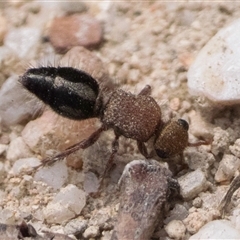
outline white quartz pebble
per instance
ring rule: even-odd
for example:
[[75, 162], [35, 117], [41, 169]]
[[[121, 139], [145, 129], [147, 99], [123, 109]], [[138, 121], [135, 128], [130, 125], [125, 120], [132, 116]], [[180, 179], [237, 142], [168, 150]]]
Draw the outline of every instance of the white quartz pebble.
[[2, 123], [7, 126], [16, 124], [28, 119], [35, 113], [37, 113], [41, 107], [41, 104], [37, 104], [38, 100], [33, 96], [27, 93], [22, 87], [19, 83], [18, 80], [19, 77], [17, 75], [13, 75], [6, 80], [2, 86], [0, 90], [0, 115], [2, 119]]
[[34, 180], [37, 181], [41, 181], [47, 184], [56, 190], [57, 189], [61, 188], [66, 181], [68, 177], [68, 174], [67, 167], [64, 161], [59, 161], [52, 165], [44, 168], [40, 168], [36, 173], [34, 177]]
[[233, 155], [229, 154], [225, 154], [222, 159], [220, 163], [217, 171], [215, 175], [215, 178], [216, 182], [222, 182], [228, 180], [229, 180], [233, 177], [235, 172], [240, 166], [240, 159]]
[[17, 54], [19, 58], [27, 58], [31, 59], [35, 57], [35, 55], [37, 52], [37, 47], [40, 41], [41, 33], [41, 29], [39, 28], [22, 27], [20, 28], [14, 28], [9, 31], [6, 36], [4, 41], [5, 45]]
[[31, 156], [32, 155], [30, 150], [24, 141], [22, 137], [17, 137], [10, 142], [9, 147], [7, 150], [6, 158], [11, 161], [14, 161], [20, 158], [26, 158]]
[[195, 197], [201, 192], [205, 190], [208, 186], [206, 178], [204, 172], [199, 169], [198, 169], [194, 171], [186, 174], [179, 178], [178, 180], [180, 185], [181, 191], [181, 195], [182, 195], [184, 199], [191, 199]]
[[97, 226], [91, 226], [87, 228], [83, 234], [84, 237], [88, 239], [91, 238], [93, 238], [99, 235], [99, 227]]
[[183, 239], [185, 235], [186, 229], [186, 228], [183, 223], [182, 221], [178, 220], [172, 220], [172, 221], [168, 223], [165, 227], [165, 229], [169, 237], [173, 239]]
[[21, 171], [25, 170], [30, 169], [33, 167], [36, 167], [40, 165], [41, 163], [39, 159], [32, 157], [30, 158], [22, 158], [14, 162], [13, 166], [11, 170], [11, 171], [14, 175], [18, 175]]
[[240, 103], [240, 63], [239, 59], [240, 53], [240, 18], [222, 29], [206, 44], [198, 54], [194, 62], [190, 67], [188, 74], [188, 85], [190, 93], [195, 95], [204, 96], [215, 102], [223, 104], [229, 104]]
[[190, 237], [189, 240], [212, 239], [240, 239], [240, 232], [233, 227], [230, 222], [231, 221], [223, 220], [214, 220], [216, 221], [212, 221], [203, 226], [198, 232]]
[[44, 210], [44, 216], [48, 223], [62, 223], [72, 218], [76, 215], [79, 215], [86, 203], [86, 193], [74, 185], [70, 184], [60, 190], [60, 191], [54, 198], [47, 206]]

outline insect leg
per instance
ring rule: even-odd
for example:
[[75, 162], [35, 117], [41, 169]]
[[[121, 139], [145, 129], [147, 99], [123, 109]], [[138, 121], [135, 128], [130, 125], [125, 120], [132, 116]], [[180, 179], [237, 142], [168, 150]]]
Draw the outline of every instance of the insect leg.
[[103, 126], [100, 127], [100, 128], [90, 135], [90, 137], [82, 141], [71, 146], [62, 152], [52, 157], [49, 157], [42, 160], [42, 164], [40, 166], [52, 165], [54, 163], [64, 158], [80, 149], [85, 149], [90, 146], [94, 144], [98, 139], [102, 132], [105, 131], [105, 127]]
[[145, 158], [149, 158], [150, 157], [148, 153], [147, 149], [144, 143], [143, 142], [137, 141], [137, 145], [140, 152]]
[[203, 145], [208, 145], [212, 143], [212, 140], [201, 140], [195, 143], [188, 143], [188, 146], [191, 147], [197, 147]]
[[114, 157], [117, 152], [119, 148], [119, 139], [120, 135], [115, 135], [115, 138], [113, 142], [112, 143], [112, 152], [109, 159], [108, 160], [104, 171], [100, 181], [100, 189], [102, 184], [102, 183], [107, 174], [111, 169], [113, 165]]

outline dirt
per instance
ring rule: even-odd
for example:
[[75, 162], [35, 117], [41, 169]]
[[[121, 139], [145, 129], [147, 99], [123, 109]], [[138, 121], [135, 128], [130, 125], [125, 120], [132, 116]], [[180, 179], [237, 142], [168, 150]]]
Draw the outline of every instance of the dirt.
[[[167, 2], [163, 3], [157, 2], [98, 2], [86, 3], [88, 13], [96, 17], [101, 23], [103, 27], [103, 41], [99, 47], [90, 50], [102, 60], [113, 83], [118, 87], [131, 92], [138, 93], [148, 84], [152, 87], [152, 95], [157, 101], [161, 107], [164, 121], [174, 118], [183, 118], [189, 121], [190, 127], [189, 134], [191, 142], [206, 138], [213, 138], [212, 144], [195, 148], [187, 148], [184, 155], [191, 171], [200, 169], [204, 172], [207, 183], [202, 193], [196, 193], [192, 199], [185, 200], [179, 204], [184, 209], [179, 213], [179, 218], [185, 225], [184, 236], [178, 235], [177, 239], [187, 239], [201, 228], [206, 223], [216, 218], [223, 218], [218, 211], [219, 203], [234, 176], [235, 172], [225, 181], [216, 182], [215, 177], [219, 164], [224, 154], [231, 154], [229, 148], [238, 138], [239, 120], [239, 113], [238, 106], [221, 107], [213, 105], [209, 108], [205, 108], [200, 99], [190, 95], [187, 88], [187, 71], [202, 47], [224, 26], [238, 18], [240, 11], [240, 3], [236, 2], [217, 3], [211, 2]], [[133, 141], [121, 139], [119, 151], [116, 160], [118, 167], [106, 182], [105, 192], [97, 199], [89, 197], [82, 212], [69, 220], [61, 223], [49, 223], [44, 217], [43, 212], [47, 205], [59, 191], [39, 182], [34, 181], [34, 173], [24, 173], [12, 174], [11, 171], [14, 161], [7, 158], [7, 149], [0, 154], [0, 213], [0, 222], [6, 224], [20, 224], [22, 220], [33, 225], [37, 231], [47, 230], [54, 232], [63, 233], [77, 239], [110, 239], [116, 221], [120, 194], [117, 190], [117, 182], [126, 163], [134, 159], [143, 159]], [[60, 3], [48, 3], [12, 1], [8, 3], [0, 3], [0, 11], [3, 16], [2, 22], [7, 27], [0, 32], [0, 40], [2, 49], [8, 44], [4, 38], [9, 30], [23, 26], [42, 27], [42, 40], [45, 37], [50, 20], [55, 16], [66, 14], [67, 8]], [[32, 57], [30, 53], [24, 57], [14, 55], [0, 60], [1, 71], [0, 76], [1, 85], [12, 74], [22, 75], [24, 70], [19, 66], [19, 62], [26, 64], [56, 52], [49, 42], [42, 41], [36, 45], [36, 52]], [[113, 135], [111, 131], [101, 138], [99, 142], [84, 152], [80, 152], [83, 161], [93, 161], [84, 165], [84, 174], [89, 169], [98, 169], [102, 162], [110, 154]], [[11, 126], [0, 126], [0, 143], [9, 147], [11, 141], [21, 135], [22, 130], [31, 119], [30, 118], [21, 123]], [[74, 184], [83, 189], [84, 182], [83, 171], [68, 169], [68, 178], [64, 185]], [[152, 239], [170, 239], [164, 229], [158, 227], [155, 232]], [[178, 215], [173, 211], [166, 217], [165, 225], [169, 223], [173, 217]], [[37, 153], [49, 150], [44, 148], [30, 154], [34, 157], [42, 158]], [[233, 200], [233, 205], [236, 210], [239, 201], [236, 196]], [[233, 208], [225, 218], [232, 219], [233, 213]], [[99, 176], [95, 174], [93, 180]], [[96, 157], [100, 160], [95, 162]], [[187, 218], [185, 212], [189, 214]]]

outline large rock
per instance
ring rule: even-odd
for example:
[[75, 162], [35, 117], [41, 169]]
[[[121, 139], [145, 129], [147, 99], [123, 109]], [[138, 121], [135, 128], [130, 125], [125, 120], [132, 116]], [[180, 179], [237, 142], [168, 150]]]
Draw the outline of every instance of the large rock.
[[239, 59], [240, 53], [240, 18], [228, 26], [220, 30], [202, 49], [197, 56], [196, 60], [191, 66], [188, 72], [188, 85], [190, 93], [197, 95], [204, 96], [215, 102], [223, 104], [231, 104], [240, 103], [240, 63]]

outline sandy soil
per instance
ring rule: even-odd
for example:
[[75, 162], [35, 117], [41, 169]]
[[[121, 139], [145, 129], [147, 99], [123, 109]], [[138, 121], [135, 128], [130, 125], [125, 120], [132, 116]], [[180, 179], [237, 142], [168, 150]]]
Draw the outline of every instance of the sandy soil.
[[[200, 169], [205, 173], [207, 184], [202, 191], [190, 199], [178, 204], [186, 209], [179, 214], [179, 218], [185, 225], [185, 231], [184, 236], [178, 236], [178, 239], [187, 239], [199, 230], [201, 226], [216, 218], [222, 218], [217, 211], [218, 204], [234, 175], [224, 181], [216, 182], [215, 175], [224, 154], [230, 154], [229, 146], [239, 138], [238, 133], [239, 125], [238, 121], [239, 113], [236, 106], [221, 107], [213, 105], [209, 108], [204, 108], [204, 100], [192, 96], [188, 93], [187, 84], [187, 70], [201, 49], [217, 31], [238, 17], [240, 13], [240, 3], [236, 2], [228, 3], [219, 3], [209, 2], [195, 3], [175, 2], [163, 3], [158, 2], [134, 2], [85, 3], [88, 7], [87, 12], [93, 15], [102, 23], [104, 30], [103, 36], [104, 40], [100, 47], [92, 50], [103, 62], [112, 81], [118, 87], [137, 93], [147, 84], [152, 85], [152, 95], [161, 106], [164, 121], [174, 118], [184, 118], [190, 122], [190, 141], [194, 142], [201, 138], [214, 138], [213, 145], [186, 149], [184, 156], [192, 171]], [[59, 191], [35, 181], [32, 174], [12, 174], [11, 171], [14, 161], [7, 158], [9, 149], [4, 150], [0, 156], [1, 163], [0, 190], [0, 222], [7, 224], [16, 224], [24, 220], [32, 225], [40, 232], [45, 229], [70, 235], [80, 239], [110, 239], [116, 219], [120, 193], [116, 191], [117, 183], [124, 165], [134, 159], [144, 159], [137, 151], [136, 144], [132, 141], [121, 138], [119, 152], [115, 160], [120, 162], [117, 169], [106, 182], [106, 190], [99, 199], [88, 198], [85, 206], [80, 215], [62, 223], [47, 221], [43, 213], [47, 205]], [[60, 3], [22, 2], [0, 3], [1, 23], [6, 25], [6, 30], [2, 31], [2, 40], [6, 35], [7, 31], [14, 27], [29, 26], [43, 27], [42, 37], [44, 37], [51, 19], [55, 16], [64, 15], [67, 8]], [[37, 47], [32, 57], [30, 52], [22, 58], [13, 53], [9, 58], [6, 54], [0, 61], [0, 79], [1, 85], [10, 76], [15, 74], [20, 75], [24, 72], [19, 63], [25, 64], [40, 59], [46, 55], [56, 53], [50, 43], [42, 42]], [[111, 131], [102, 137], [99, 142], [81, 154], [83, 161], [91, 159], [92, 163], [84, 163], [84, 170], [98, 168], [102, 160], [109, 156], [113, 135]], [[11, 126], [2, 126], [0, 133], [0, 143], [8, 147], [13, 140], [20, 136], [25, 126], [31, 119], [27, 118], [24, 123]], [[68, 169], [68, 177], [63, 186], [74, 184], [83, 190], [84, 180], [83, 171]], [[153, 235], [153, 239], [171, 239], [160, 226]], [[44, 145], [42, 149], [37, 150], [29, 155], [41, 158], [41, 153], [47, 151], [48, 145]], [[177, 214], [172, 212], [165, 221], [166, 225]], [[0, 48], [4, 49], [8, 45], [4, 39]], [[232, 205], [237, 207], [238, 201], [236, 196]], [[187, 218], [185, 213], [190, 213]]]

